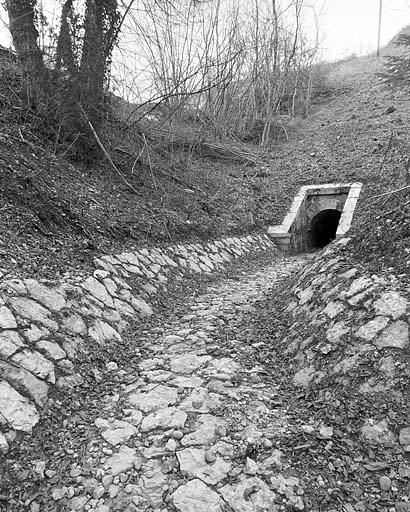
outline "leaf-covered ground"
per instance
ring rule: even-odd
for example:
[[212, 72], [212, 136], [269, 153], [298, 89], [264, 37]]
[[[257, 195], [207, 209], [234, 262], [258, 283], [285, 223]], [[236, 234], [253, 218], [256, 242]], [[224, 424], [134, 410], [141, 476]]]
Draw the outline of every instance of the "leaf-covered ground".
[[59, 155], [59, 147], [39, 139], [32, 130], [31, 120], [23, 117], [16, 96], [19, 81], [14, 64], [3, 58], [0, 69], [2, 107], [6, 114], [0, 119], [0, 195], [3, 201], [0, 211], [0, 261], [2, 267], [28, 274], [56, 275], [74, 266], [88, 265], [96, 253], [117, 251], [119, 247], [136, 247], [146, 244], [169, 243], [184, 239], [215, 238], [227, 234], [248, 232], [281, 222], [298, 188], [303, 184], [362, 181], [364, 187], [355, 221], [360, 243], [357, 247], [357, 257], [372, 259], [374, 265], [403, 265], [406, 255], [404, 239], [408, 239], [408, 204], [402, 210], [400, 205], [408, 200], [410, 189], [378, 198], [374, 196], [406, 186], [409, 182], [408, 159], [410, 112], [407, 90], [384, 85], [377, 76], [383, 62], [374, 57], [354, 58], [330, 66], [326, 86], [314, 100], [311, 115], [305, 119], [287, 120], [283, 129], [269, 151], [261, 151], [254, 147], [241, 147], [241, 151], [251, 151], [259, 163], [255, 164], [181, 152], [172, 161], [153, 155], [156, 165], [136, 164], [121, 152], [124, 145], [129, 149], [133, 136], [114, 126], [103, 136], [108, 148], [116, 158], [120, 169], [137, 192], [133, 192], [104, 161], [93, 168], [74, 166]]

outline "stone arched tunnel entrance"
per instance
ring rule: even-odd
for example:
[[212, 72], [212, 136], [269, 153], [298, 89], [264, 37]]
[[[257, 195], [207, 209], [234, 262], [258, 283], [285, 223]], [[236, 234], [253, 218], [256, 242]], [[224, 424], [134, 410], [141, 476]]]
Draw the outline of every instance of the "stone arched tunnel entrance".
[[316, 249], [322, 248], [335, 239], [338, 226], [341, 215], [341, 211], [334, 209], [326, 209], [321, 211], [312, 219], [309, 231], [310, 236], [308, 242], [311, 248]]
[[291, 208], [281, 225], [273, 226], [268, 229], [268, 234], [284, 252], [293, 254], [322, 248], [335, 239], [342, 238], [349, 229], [352, 221], [353, 215], [362, 185], [358, 183], [353, 184], [331, 184], [308, 186], [303, 186], [295, 198]]

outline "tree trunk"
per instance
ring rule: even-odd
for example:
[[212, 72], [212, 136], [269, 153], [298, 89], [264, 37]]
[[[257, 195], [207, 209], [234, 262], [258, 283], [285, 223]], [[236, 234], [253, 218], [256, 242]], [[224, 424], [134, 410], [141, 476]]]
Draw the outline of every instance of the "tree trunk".
[[30, 103], [35, 101], [40, 90], [39, 85], [45, 73], [45, 67], [42, 55], [38, 43], [38, 32], [35, 25], [34, 16], [34, 3], [29, 0], [5, 0], [9, 18], [9, 25], [14, 45], [23, 73], [27, 86], [27, 98]]
[[65, 0], [62, 9], [60, 30], [57, 42], [56, 53], [56, 68], [59, 70], [65, 70], [70, 74], [70, 78], [74, 76], [78, 70], [77, 67], [73, 52], [73, 36], [70, 30], [70, 19], [73, 9], [73, 0]]
[[80, 101], [83, 105], [92, 123], [96, 128], [100, 123], [102, 118], [101, 109], [103, 101], [104, 82], [105, 76], [106, 66], [104, 50], [103, 0], [88, 0], [85, 19], [85, 26], [82, 55], [80, 67]]

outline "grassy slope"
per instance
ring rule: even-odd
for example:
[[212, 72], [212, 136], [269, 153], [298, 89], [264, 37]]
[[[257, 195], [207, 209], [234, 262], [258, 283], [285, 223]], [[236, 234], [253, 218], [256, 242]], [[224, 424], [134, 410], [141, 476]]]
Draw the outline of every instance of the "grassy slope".
[[[373, 57], [346, 60], [331, 67], [325, 94], [317, 98], [311, 117], [288, 127], [289, 140], [277, 142], [268, 154], [259, 153], [260, 164], [254, 165], [184, 153], [174, 153], [174, 161], [168, 163], [163, 157], [161, 166], [139, 165], [131, 172], [133, 159], [120, 157], [117, 149], [125, 140], [129, 149], [133, 138], [116, 127], [105, 138], [108, 148], [117, 158], [118, 164], [138, 194], [133, 193], [105, 163], [89, 169], [72, 165], [56, 155], [36, 137], [29, 122], [15, 119], [19, 109], [9, 87], [4, 86], [12, 72], [17, 84], [14, 65], [2, 62], [0, 80], [0, 92], [6, 114], [0, 122], [0, 198], [0, 266], [20, 273], [54, 275], [72, 266], [88, 264], [95, 253], [108, 252], [145, 244], [168, 243], [184, 239], [209, 238], [261, 228], [271, 223], [280, 223], [299, 186], [310, 183], [348, 181], [362, 181], [365, 186], [355, 224], [360, 238], [359, 257], [371, 247], [373, 254], [381, 245], [378, 241], [391, 231], [382, 218], [378, 238], [369, 238], [369, 231], [380, 208], [391, 209], [391, 201], [370, 199], [375, 195], [404, 185], [410, 122], [410, 109], [406, 91], [392, 89], [382, 85], [375, 75], [381, 64]], [[397, 233], [406, 232], [399, 212]], [[166, 177], [164, 171], [178, 178], [182, 182]], [[395, 255], [384, 264], [395, 263]], [[399, 195], [393, 194], [392, 198], [403, 201]], [[386, 113], [389, 107], [394, 107], [394, 112]]]

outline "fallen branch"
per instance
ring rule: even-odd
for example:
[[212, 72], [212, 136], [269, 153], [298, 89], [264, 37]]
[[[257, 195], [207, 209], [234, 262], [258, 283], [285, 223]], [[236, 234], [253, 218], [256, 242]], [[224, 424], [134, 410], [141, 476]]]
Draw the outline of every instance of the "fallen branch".
[[115, 172], [119, 175], [121, 179], [134, 193], [138, 194], [138, 191], [127, 181], [125, 177], [118, 168], [113, 161], [111, 157], [105, 148], [100, 139], [92, 124], [87, 115], [81, 104], [78, 104], [81, 111], [87, 123], [93, 134], [96, 141], [100, 148], [103, 152]]
[[379, 177], [381, 177], [381, 173], [386, 159], [388, 153], [391, 147], [393, 139], [394, 133], [392, 130], [390, 135], [389, 142], [384, 154], [383, 159], [380, 166], [378, 174], [379, 174]]
[[[252, 152], [241, 149], [232, 145], [194, 139], [188, 135], [185, 137], [163, 132], [168, 139], [166, 142], [170, 145], [193, 149], [194, 148], [211, 156], [237, 161], [249, 163], [256, 165], [261, 164], [261, 163]], [[161, 133], [161, 129], [156, 131]]]
[[384, 217], [389, 215], [393, 213], [401, 208], [406, 207], [404, 206], [410, 205], [410, 200], [402, 204], [401, 204], [390, 210], [381, 214], [381, 217]]
[[376, 201], [374, 201], [365, 205], [362, 209], [365, 209], [374, 204], [378, 201], [377, 200], [383, 197], [404, 191], [410, 189], [410, 185], [407, 185], [401, 188], [397, 189], [396, 189], [377, 195], [370, 197], [369, 200], [374, 199], [376, 199]]
[[[204, 191], [197, 187], [189, 184], [178, 177], [167, 172], [157, 167], [154, 170], [155, 173], [159, 173], [165, 176], [173, 181], [180, 186], [185, 190], [187, 190], [192, 193], [197, 192], [203, 195], [207, 195]], [[140, 160], [142, 153], [145, 148], [141, 151], [137, 156], [122, 148], [116, 148], [116, 150], [121, 152], [135, 159], [134, 161], [133, 168], [134, 170], [136, 162]], [[163, 150], [161, 151], [166, 154], [169, 158], [169, 154]], [[146, 143], [145, 136], [144, 138]]]

